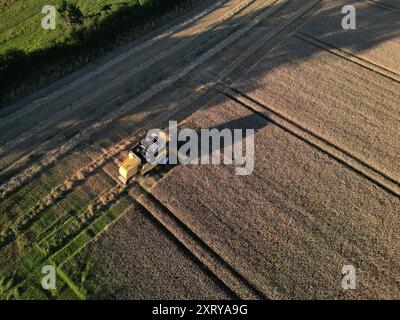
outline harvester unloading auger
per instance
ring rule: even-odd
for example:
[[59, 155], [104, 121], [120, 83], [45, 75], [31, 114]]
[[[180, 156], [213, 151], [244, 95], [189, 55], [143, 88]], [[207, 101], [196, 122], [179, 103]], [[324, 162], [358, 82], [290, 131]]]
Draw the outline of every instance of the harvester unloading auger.
[[169, 136], [163, 131], [159, 131], [156, 133], [148, 135], [143, 139], [134, 147], [133, 147], [129, 153], [128, 159], [121, 164], [119, 168], [119, 180], [125, 184], [134, 176], [138, 173], [144, 175], [159, 165], [167, 163], [168, 159], [168, 148]]

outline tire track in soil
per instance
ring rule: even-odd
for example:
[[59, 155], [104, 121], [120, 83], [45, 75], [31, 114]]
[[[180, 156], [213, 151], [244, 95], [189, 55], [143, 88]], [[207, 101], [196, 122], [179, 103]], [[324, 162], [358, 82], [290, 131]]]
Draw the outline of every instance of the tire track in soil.
[[[19, 230], [23, 231], [37, 219], [41, 213], [54, 204], [60, 201], [77, 187], [81, 185], [90, 177], [110, 161], [115, 161], [118, 154], [127, 150], [134, 146], [134, 144], [138, 142], [138, 137], [145, 135], [147, 131], [164, 120], [168, 116], [172, 116], [189, 106], [194, 96], [189, 96], [183, 103], [179, 104], [179, 107], [171, 111], [164, 112], [151, 120], [147, 125], [137, 129], [130, 135], [108, 150], [104, 150], [102, 154], [96, 158], [87, 165], [72, 175], [63, 183], [54, 188], [48, 195], [43, 198], [25, 214], [15, 221], [13, 225], [2, 231], [6, 235], [7, 241], [5, 241], [0, 235], [0, 248], [17, 237]], [[201, 95], [211, 88], [211, 85], [200, 88], [202, 89], [195, 94]]]
[[400, 84], [400, 74], [393, 70], [389, 69], [374, 62], [360, 57], [356, 55], [334, 46], [321, 40], [311, 36], [303, 32], [297, 31], [293, 36], [298, 39], [306, 42], [318, 48], [331, 53], [339, 57], [347, 60], [355, 64], [380, 75], [399, 84]]

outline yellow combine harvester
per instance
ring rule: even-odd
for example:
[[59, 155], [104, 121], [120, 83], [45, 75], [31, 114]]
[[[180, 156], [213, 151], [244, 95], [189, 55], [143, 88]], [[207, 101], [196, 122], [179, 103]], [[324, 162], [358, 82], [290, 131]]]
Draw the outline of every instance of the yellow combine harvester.
[[168, 155], [167, 150], [168, 136], [164, 131], [159, 131], [157, 134], [149, 135], [133, 148], [129, 153], [128, 159], [121, 164], [119, 168], [119, 180], [126, 184], [130, 178], [131, 178], [140, 172], [143, 176], [160, 164], [166, 163]]

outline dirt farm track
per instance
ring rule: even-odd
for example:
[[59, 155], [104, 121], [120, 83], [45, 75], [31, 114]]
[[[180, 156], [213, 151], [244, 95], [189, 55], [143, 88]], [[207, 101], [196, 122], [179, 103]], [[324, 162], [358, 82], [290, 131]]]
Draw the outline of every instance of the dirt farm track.
[[[109, 298], [140, 299], [400, 299], [400, 0], [221, 0], [204, 1], [171, 23], [141, 39], [117, 49], [94, 63], [16, 103], [0, 110], [0, 298], [75, 299]], [[183, 128], [255, 128], [255, 170], [250, 176], [237, 176], [230, 165], [183, 165], [157, 170], [147, 178], [137, 177], [125, 186], [118, 181], [118, 166], [132, 147], [149, 129], [168, 127], [168, 120], [176, 120]], [[52, 264], [57, 268], [57, 290], [44, 291], [40, 284], [42, 266]], [[357, 9], [357, 30], [342, 29], [342, 7], [350, 4]], [[357, 275], [356, 290], [342, 289], [342, 267], [353, 264]]]

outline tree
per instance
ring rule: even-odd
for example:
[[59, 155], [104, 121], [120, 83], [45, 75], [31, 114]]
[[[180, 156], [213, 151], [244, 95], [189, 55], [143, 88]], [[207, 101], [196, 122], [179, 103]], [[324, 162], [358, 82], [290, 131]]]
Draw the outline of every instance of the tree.
[[73, 3], [68, 1], [69, 0], [61, 0], [58, 7], [58, 11], [63, 19], [70, 25], [81, 24], [83, 23], [84, 17], [83, 13], [82, 12], [78, 6]]

